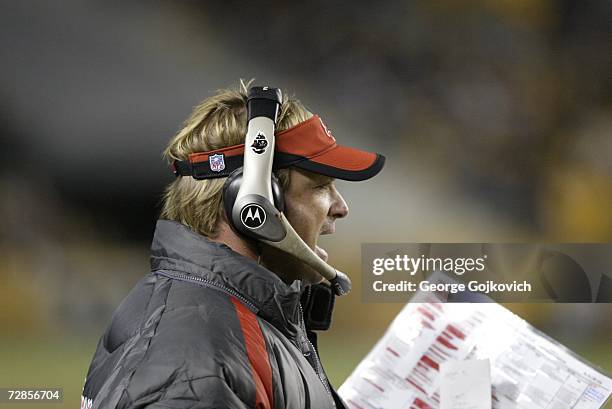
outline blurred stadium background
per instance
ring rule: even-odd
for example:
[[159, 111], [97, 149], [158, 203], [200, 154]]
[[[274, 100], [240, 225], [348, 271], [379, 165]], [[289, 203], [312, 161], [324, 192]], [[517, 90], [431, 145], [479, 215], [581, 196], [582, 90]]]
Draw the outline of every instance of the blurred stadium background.
[[[501, 0], [312, 2], [296, 4], [278, 1], [258, 2], [102, 2], [69, 0], [60, 2], [35, 1], [3, 2], [0, 17], [0, 105], [4, 130], [0, 139], [0, 256], [0, 387], [57, 386], [65, 388], [65, 403], [52, 407], [78, 407], [83, 381], [97, 341], [117, 305], [148, 267], [148, 249], [164, 185], [173, 177], [161, 159], [161, 150], [194, 105], [220, 87], [235, 86], [241, 77], [280, 87], [297, 95], [313, 111], [322, 115], [338, 140], [386, 154], [387, 168], [374, 180], [355, 184], [338, 183], [352, 210], [348, 219], [339, 223], [336, 235], [322, 240], [334, 263], [355, 276], [355, 294], [338, 302], [333, 329], [323, 336], [321, 355], [331, 378], [337, 387], [378, 339], [402, 305], [361, 303], [359, 294], [360, 244], [364, 242], [611, 242], [612, 234], [612, 1]], [[515, 312], [604, 369], [612, 372], [612, 305], [510, 305]]]

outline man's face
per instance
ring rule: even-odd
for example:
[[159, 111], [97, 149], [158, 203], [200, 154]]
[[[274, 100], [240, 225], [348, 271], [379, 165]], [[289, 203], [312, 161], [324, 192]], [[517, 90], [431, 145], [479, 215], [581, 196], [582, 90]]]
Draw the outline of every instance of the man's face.
[[[314, 250], [323, 260], [327, 261], [327, 253], [317, 245], [319, 235], [335, 233], [335, 219], [348, 216], [348, 208], [347, 204], [336, 188], [333, 178], [302, 170], [291, 168], [290, 173], [290, 181], [288, 189], [284, 192], [285, 206], [285, 215], [295, 230], [308, 246]], [[275, 256], [274, 267], [282, 269], [285, 276], [300, 278], [304, 281], [310, 283], [320, 282], [322, 278], [317, 272], [294, 258], [276, 252]]]

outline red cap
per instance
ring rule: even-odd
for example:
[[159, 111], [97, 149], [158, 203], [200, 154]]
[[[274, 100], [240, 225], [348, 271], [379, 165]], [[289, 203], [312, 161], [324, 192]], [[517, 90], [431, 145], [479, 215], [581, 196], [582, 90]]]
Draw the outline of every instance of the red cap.
[[[317, 114], [309, 119], [291, 128], [276, 134], [274, 160], [274, 170], [294, 166], [313, 172], [340, 179], [352, 181], [359, 181], [368, 179], [378, 174], [384, 165], [385, 157], [379, 154], [365, 151], [337, 144], [336, 140]], [[174, 166], [176, 175], [190, 175], [198, 179], [222, 177], [229, 175], [234, 169], [242, 166], [244, 149], [244, 143], [211, 151], [194, 153], [190, 154], [188, 161], [175, 161]]]

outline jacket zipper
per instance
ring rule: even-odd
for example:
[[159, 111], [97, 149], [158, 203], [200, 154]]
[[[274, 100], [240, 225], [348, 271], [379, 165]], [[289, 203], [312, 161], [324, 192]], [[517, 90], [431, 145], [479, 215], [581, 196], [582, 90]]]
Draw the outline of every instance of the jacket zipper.
[[170, 278], [177, 279], [183, 281], [192, 281], [197, 283], [209, 287], [213, 287], [237, 298], [251, 309], [254, 313], [258, 313], [258, 308], [252, 303], [245, 298], [240, 294], [234, 290], [221, 284], [212, 281], [207, 279], [191, 275], [176, 272], [162, 271], [159, 270], [154, 273]]
[[335, 403], [332, 395], [328, 385], [326, 376], [322, 372], [322, 366], [317, 353], [311, 341], [307, 337], [305, 325], [303, 317], [303, 308], [301, 304], [302, 303], [298, 303], [300, 314], [300, 326], [302, 330], [302, 335], [307, 343], [308, 353], [303, 352], [304, 357], [308, 360], [308, 356], [313, 355], [315, 362], [315, 368], [313, 368], [324, 387], [327, 393], [331, 400], [333, 407], [335, 407]]

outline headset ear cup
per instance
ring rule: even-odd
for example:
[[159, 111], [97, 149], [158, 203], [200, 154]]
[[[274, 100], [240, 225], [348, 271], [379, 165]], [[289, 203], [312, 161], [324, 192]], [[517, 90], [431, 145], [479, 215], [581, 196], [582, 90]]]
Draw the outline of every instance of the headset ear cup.
[[[229, 222], [233, 226], [235, 226], [234, 221], [232, 218], [232, 212], [243, 177], [243, 168], [241, 167], [232, 172], [225, 181], [223, 188], [223, 205], [226, 216]], [[274, 205], [280, 212], [284, 212], [284, 196], [278, 180], [276, 176], [272, 174], [271, 182]]]
[[235, 225], [232, 217], [232, 212], [240, 186], [242, 181], [243, 170], [242, 166], [232, 172], [228, 177], [225, 182], [223, 188], [223, 205], [226, 216], [228, 221], [233, 228]]

